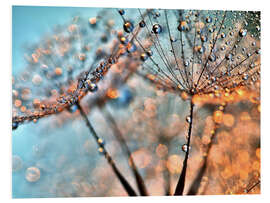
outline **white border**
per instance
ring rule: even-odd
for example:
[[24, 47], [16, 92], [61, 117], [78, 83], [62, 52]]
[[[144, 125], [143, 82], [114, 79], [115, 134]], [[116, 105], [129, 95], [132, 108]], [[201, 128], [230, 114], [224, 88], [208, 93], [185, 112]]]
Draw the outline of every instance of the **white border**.
[[1, 46], [0, 51], [1, 63], [0, 67], [1, 73], [0, 86], [2, 94], [0, 99], [1, 103], [1, 137], [0, 158], [1, 162], [0, 173], [0, 199], [4, 202], [13, 201], [11, 198], [11, 35], [11, 5], [58, 6], [91, 7], [106, 7], [139, 8], [169, 8], [197, 9], [240, 10], [258, 10], [262, 11], [262, 73], [262, 116], [261, 123], [262, 129], [261, 133], [262, 155], [262, 195], [234, 196], [215, 196], [173, 197], [159, 197], [135, 198], [77, 198], [37, 199], [24, 199], [15, 201], [32, 202], [40, 201], [43, 202], [51, 201], [53, 202], [58, 201], [75, 202], [73, 201], [88, 202], [136, 202], [150, 202], [148, 201], [162, 202], [166, 201], [175, 202], [183, 201], [190, 202], [196, 202], [199, 200], [205, 202], [239, 202], [246, 201], [244, 202], [266, 201], [270, 199], [267, 193], [270, 187], [269, 184], [270, 180], [269, 173], [269, 160], [267, 156], [269, 153], [269, 129], [268, 118], [270, 114], [269, 109], [269, 90], [270, 74], [269, 53], [269, 41], [270, 35], [269, 30], [270, 24], [268, 19], [270, 19], [267, 3], [263, 3], [263, 1], [239, 0], [190, 0], [186, 1], [182, 0], [164, 0], [162, 1], [156, 0], [70, 0], [3, 0], [0, 7], [1, 21]]

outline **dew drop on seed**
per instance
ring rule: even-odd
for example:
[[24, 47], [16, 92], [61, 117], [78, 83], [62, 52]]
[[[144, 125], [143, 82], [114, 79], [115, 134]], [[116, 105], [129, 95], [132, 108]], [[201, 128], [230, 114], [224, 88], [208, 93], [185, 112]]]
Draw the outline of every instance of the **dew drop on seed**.
[[69, 107], [68, 110], [71, 114], [72, 113], [76, 112], [78, 108], [77, 105], [73, 105]]
[[205, 21], [207, 22], [205, 23], [211, 23], [212, 22], [212, 18], [210, 17], [206, 17]]
[[191, 123], [191, 117], [189, 116], [186, 117], [186, 122]]
[[126, 12], [122, 9], [121, 9], [118, 11], [120, 15], [124, 15], [125, 13]]
[[139, 26], [142, 28], [146, 26], [145, 21], [141, 20], [143, 21], [140, 21]]
[[226, 34], [225, 33], [221, 33], [221, 38], [225, 38], [226, 36]]
[[201, 41], [203, 42], [207, 42], [207, 37], [205, 36], [201, 36]]
[[25, 175], [25, 177], [28, 182], [35, 182], [39, 180], [40, 178], [40, 170], [36, 167], [31, 167], [27, 168]]
[[211, 62], [215, 62], [216, 61], [216, 57], [215, 54], [211, 53], [213, 54], [210, 54], [208, 58]]
[[247, 80], [249, 77], [247, 73], [246, 72], [243, 76], [243, 80]]
[[[187, 144], [183, 144], [182, 146], [182, 150], [183, 152], [187, 152], [188, 148]], [[189, 148], [190, 150], [190, 147]]]
[[214, 28], [210, 28], [207, 30], [211, 33], [212, 33], [216, 30]]
[[129, 22], [131, 21], [126, 21], [123, 26], [123, 27], [125, 31], [125, 32], [129, 33], [133, 31], [134, 27], [133, 23]]
[[205, 48], [204, 46], [203, 46], [198, 46], [197, 49], [198, 53], [202, 54], [203, 52], [204, 54]]
[[187, 67], [189, 66], [189, 61], [187, 59], [184, 63], [184, 66]]
[[18, 128], [18, 122], [12, 122], [12, 130], [14, 130]]
[[92, 83], [88, 86], [90, 87], [88, 88], [90, 92], [96, 92], [98, 90], [98, 86], [94, 83]]
[[99, 147], [98, 150], [98, 151], [100, 154], [104, 154], [104, 148], [103, 147]]
[[184, 31], [188, 31], [188, 26], [186, 21], [181, 21], [178, 27], [178, 29], [180, 32]]
[[172, 42], [176, 42], [177, 41], [176, 38], [175, 39], [172, 35], [170, 38], [171, 43]]
[[148, 54], [146, 53], [142, 53], [140, 57], [140, 58], [143, 62], [147, 60], [148, 58]]
[[149, 50], [146, 52], [148, 56], [152, 56], [153, 54], [154, 53], [150, 50]]
[[127, 45], [126, 44], [128, 43], [128, 39], [125, 37], [121, 37], [120, 40], [121, 44]]
[[155, 12], [155, 17], [160, 17], [160, 13], [159, 12]]
[[242, 28], [243, 29], [240, 29], [239, 33], [240, 37], [243, 37], [247, 35], [247, 30]]
[[232, 54], [230, 53], [225, 55], [226, 60], [231, 60], [232, 58]]
[[100, 145], [104, 146], [105, 145], [105, 141], [103, 139], [99, 138], [97, 141]]
[[157, 24], [156, 24], [154, 25], [153, 26], [152, 31], [156, 34], [160, 34], [162, 32], [162, 28], [161, 25]]
[[130, 43], [129, 45], [128, 43], [127, 50], [128, 53], [132, 53], [136, 51], [137, 49], [136, 45], [132, 43]]

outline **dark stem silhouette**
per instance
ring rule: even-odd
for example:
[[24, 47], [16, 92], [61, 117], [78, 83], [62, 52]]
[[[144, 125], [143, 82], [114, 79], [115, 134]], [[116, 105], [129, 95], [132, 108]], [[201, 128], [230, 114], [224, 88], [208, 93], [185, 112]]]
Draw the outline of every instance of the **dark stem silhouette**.
[[125, 139], [120, 130], [115, 120], [109, 111], [105, 108], [103, 108], [103, 112], [105, 117], [109, 122], [112, 128], [113, 132], [114, 135], [120, 144], [120, 145], [124, 151], [128, 156], [130, 162], [130, 166], [134, 176], [135, 176], [137, 186], [141, 195], [144, 196], [148, 196], [148, 193], [143, 179], [139, 173], [132, 156], [131, 151], [130, 151]]
[[179, 178], [174, 195], [176, 196], [183, 195], [183, 193], [185, 185], [186, 172], [187, 168], [189, 155], [190, 145], [192, 129], [193, 119], [194, 103], [193, 105], [192, 100], [190, 100], [190, 115], [189, 113], [190, 119], [188, 131], [187, 140], [187, 150], [185, 156], [185, 158], [183, 162], [183, 166], [182, 171]]
[[207, 145], [206, 154], [203, 158], [203, 164], [201, 168], [199, 170], [196, 177], [192, 183], [190, 188], [187, 194], [188, 195], [196, 195], [200, 187], [201, 182], [204, 174], [205, 174], [207, 167], [207, 163], [210, 151], [213, 144], [213, 142], [216, 136], [217, 132], [216, 128], [218, 127], [218, 124], [215, 123], [214, 132], [215, 133], [211, 134], [210, 143]]
[[124, 188], [130, 197], [131, 196], [137, 196], [136, 192], [134, 190], [128, 182], [120, 172], [116, 166], [115, 163], [109, 154], [104, 146], [104, 143], [100, 142], [101, 139], [97, 134], [89, 120], [86, 114], [83, 110], [81, 106], [78, 101], [77, 105], [79, 110], [79, 111], [85, 122], [91, 134], [94, 138], [100, 149], [102, 149], [102, 152], [107, 160], [110, 166], [112, 167], [113, 171]]

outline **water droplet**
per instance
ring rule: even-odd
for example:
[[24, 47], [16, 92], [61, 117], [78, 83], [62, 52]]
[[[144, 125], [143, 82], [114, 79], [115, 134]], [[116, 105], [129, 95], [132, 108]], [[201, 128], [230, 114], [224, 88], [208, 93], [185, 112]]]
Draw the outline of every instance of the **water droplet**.
[[208, 18], [207, 16], [205, 20], [206, 22], [207, 23], [211, 23], [212, 21], [212, 19], [209, 15]]
[[226, 46], [223, 46], [219, 49], [222, 51], [224, 51], [226, 48]]
[[98, 150], [98, 151], [100, 154], [104, 154], [104, 148], [103, 147], [99, 147]]
[[216, 30], [214, 28], [210, 28], [207, 30], [211, 33], [212, 33]]
[[160, 13], [159, 12], [155, 12], [155, 17], [160, 17]]
[[[188, 150], [188, 145], [187, 144], [183, 144], [182, 146], [182, 150], [183, 152], [187, 152]], [[189, 151], [191, 148], [192, 147], [189, 147]]]
[[69, 107], [68, 110], [71, 114], [72, 113], [76, 112], [78, 108], [77, 105], [73, 105]]
[[98, 86], [94, 83], [92, 83], [88, 86], [90, 87], [88, 88], [90, 92], [96, 92], [98, 90]]
[[205, 36], [201, 36], [201, 41], [203, 42], [207, 42], [207, 37]]
[[230, 52], [228, 55], [227, 53], [225, 57], [226, 59], [227, 60], [231, 60], [232, 58], [232, 54]]
[[211, 62], [215, 62], [216, 61], [216, 57], [215, 54], [211, 53], [213, 54], [210, 54], [208, 58]]
[[140, 58], [142, 61], [146, 61], [148, 58], [148, 54], [146, 53], [142, 53], [140, 57]]
[[205, 49], [205, 47], [203, 46], [198, 46], [197, 48], [197, 52], [201, 53], [200, 54], [204, 53]]
[[128, 53], [132, 53], [136, 51], [137, 49], [136, 45], [133, 43], [129, 43], [127, 47], [127, 51]]
[[242, 28], [243, 29], [240, 29], [239, 33], [240, 37], [243, 37], [247, 35], [247, 30]]
[[226, 34], [225, 33], [221, 33], [221, 38], [225, 38], [226, 36]]
[[170, 41], [172, 42], [176, 42], [178, 40], [172, 36], [171, 38], [170, 36]]
[[184, 63], [184, 66], [187, 67], [189, 66], [189, 61], [187, 59]]
[[106, 145], [105, 144], [105, 141], [102, 139], [100, 138], [96, 141], [102, 146]]
[[249, 77], [247, 73], [244, 73], [243, 78], [243, 80], [247, 80]]
[[184, 31], [188, 31], [189, 29], [186, 21], [181, 21], [178, 27], [178, 29], [180, 32]]
[[152, 31], [156, 34], [160, 34], [162, 32], [162, 28], [161, 25], [157, 24], [156, 24], [154, 25], [153, 26]]
[[143, 19], [141, 22], [140, 20], [139, 26], [142, 28], [146, 26], [145, 21]]
[[125, 45], [128, 43], [128, 38], [124, 37], [121, 37], [120, 40], [121, 43]]
[[212, 82], [215, 82], [216, 81], [216, 77], [212, 76], [211, 79]]
[[150, 50], [149, 50], [146, 52], [148, 56], [152, 56], [153, 54], [154, 53]]
[[118, 11], [120, 15], [124, 15], [125, 13], [126, 12], [122, 9], [121, 9]]
[[124, 24], [123, 29], [124, 27], [125, 32], [129, 33], [133, 31], [134, 27], [133, 23], [129, 22], [131, 21], [126, 21]]
[[35, 182], [39, 180], [40, 178], [40, 170], [36, 167], [31, 167], [27, 168], [25, 175], [25, 177], [28, 182]]
[[12, 122], [12, 130], [13, 130], [17, 129], [19, 124], [17, 123], [19, 122]]

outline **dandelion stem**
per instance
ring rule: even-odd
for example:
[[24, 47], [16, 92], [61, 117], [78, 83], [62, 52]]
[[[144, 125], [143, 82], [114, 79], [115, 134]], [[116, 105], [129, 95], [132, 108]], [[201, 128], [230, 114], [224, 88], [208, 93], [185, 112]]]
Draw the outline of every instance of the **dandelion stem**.
[[103, 153], [104, 155], [111, 167], [112, 167], [113, 171], [117, 177], [128, 194], [130, 196], [138, 196], [128, 182], [120, 172], [116, 166], [115, 163], [105, 148], [103, 144], [104, 143], [100, 143], [99, 140], [100, 139], [93, 127], [88, 118], [86, 114], [79, 103], [77, 103], [78, 108], [92, 136], [95, 138], [96, 142], [101, 149], [102, 147]]
[[187, 143], [187, 150], [185, 156], [185, 158], [183, 162], [183, 166], [181, 174], [178, 181], [174, 195], [183, 195], [184, 188], [185, 184], [186, 173], [187, 165], [189, 154], [190, 146], [191, 136], [193, 120], [193, 116], [194, 104], [193, 105], [192, 100], [190, 100], [190, 119], [188, 132]]
[[258, 181], [252, 186], [248, 189], [247, 189], [246, 193], [248, 193], [254, 188], [258, 185], [260, 184], [260, 180]]
[[117, 125], [116, 121], [115, 120], [109, 111], [105, 108], [103, 108], [103, 111], [106, 117], [110, 123], [114, 132], [115, 133], [113, 133], [123, 149], [128, 156], [130, 161], [130, 164], [134, 177], [135, 175], [137, 186], [141, 195], [144, 196], [148, 196], [148, 193], [144, 182], [143, 179], [139, 173], [134, 161], [130, 150], [125, 140], [125, 139]]
[[202, 167], [199, 170], [196, 177], [192, 183], [190, 188], [187, 194], [190, 195], [196, 195], [200, 186], [203, 176], [205, 173], [207, 167], [207, 163], [209, 155], [209, 153], [211, 149], [212, 145], [217, 133], [216, 130], [216, 129], [218, 126], [218, 124], [215, 124], [214, 129], [215, 129], [213, 134], [211, 134], [211, 136], [209, 144], [207, 146], [206, 154], [203, 158], [203, 163]]

